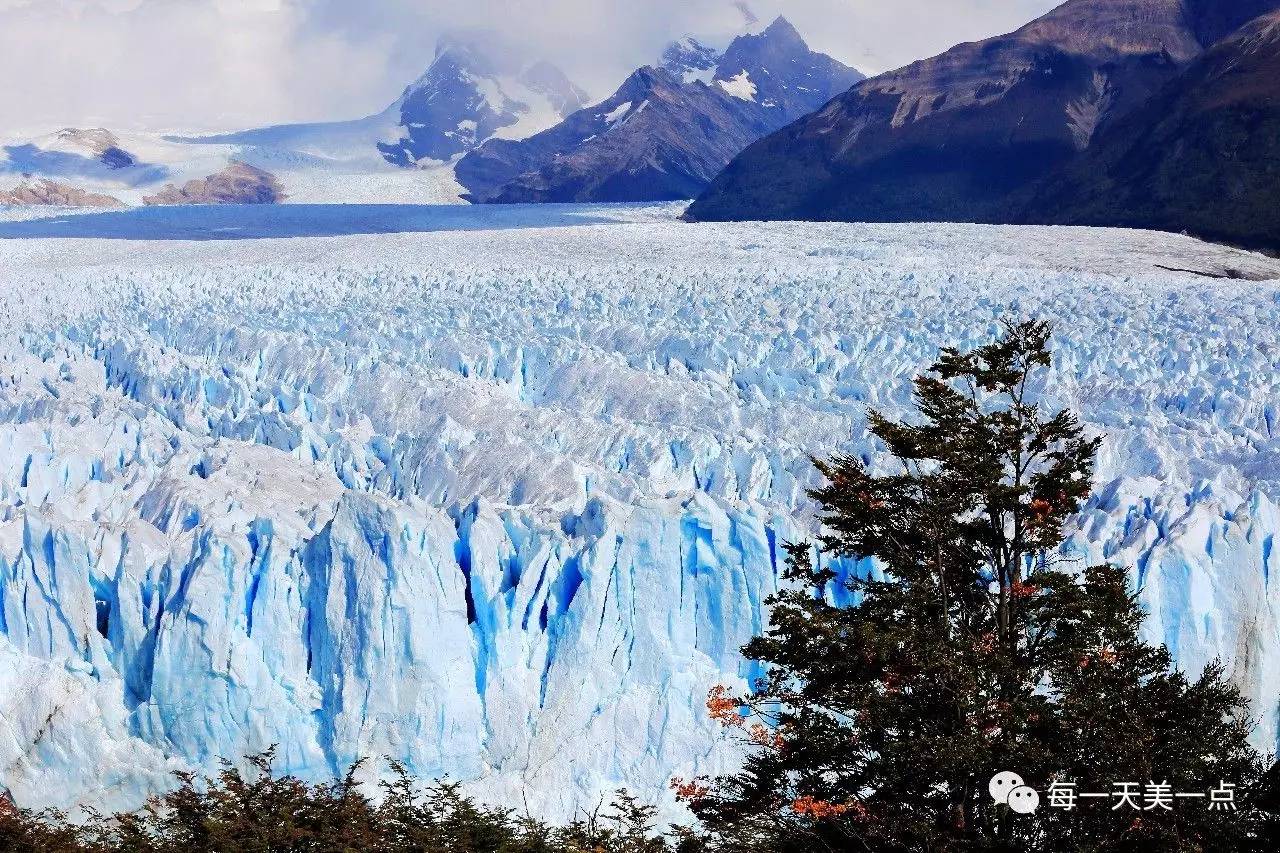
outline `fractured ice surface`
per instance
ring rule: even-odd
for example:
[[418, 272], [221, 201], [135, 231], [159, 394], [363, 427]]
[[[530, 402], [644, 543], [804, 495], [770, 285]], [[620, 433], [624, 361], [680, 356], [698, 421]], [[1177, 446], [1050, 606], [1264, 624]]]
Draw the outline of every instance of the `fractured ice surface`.
[[[1220, 654], [1256, 704], [1259, 746], [1274, 749], [1280, 670], [1279, 598], [1270, 585], [1280, 492], [1280, 263], [1171, 236], [1135, 232], [957, 226], [685, 225], [639, 211], [634, 222], [579, 227], [219, 242], [0, 240], [0, 782], [23, 804], [133, 806], [181, 769], [279, 744], [282, 768], [320, 779], [363, 756], [399, 758], [418, 774], [472, 780], [479, 793], [559, 819], [621, 785], [660, 800], [672, 775], [728, 769], [736, 759], [701, 707], [709, 685], [752, 677], [736, 649], [765, 623], [761, 602], [777, 584], [779, 545], [812, 531], [809, 453], [877, 453], [865, 432], [867, 406], [907, 412], [910, 380], [943, 346], [985, 342], [1010, 313], [1058, 320], [1056, 371], [1041, 393], [1107, 433], [1096, 496], [1080, 515], [1071, 553], [1129, 564], [1151, 615], [1147, 630], [1193, 671]], [[1238, 272], [1261, 281], [1214, 279], [1160, 268]]]

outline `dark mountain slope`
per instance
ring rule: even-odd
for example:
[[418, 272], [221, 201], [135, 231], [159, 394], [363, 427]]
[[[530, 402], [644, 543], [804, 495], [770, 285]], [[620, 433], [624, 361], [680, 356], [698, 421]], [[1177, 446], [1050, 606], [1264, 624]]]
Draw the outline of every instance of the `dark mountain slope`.
[[818, 219], [1007, 221], [1023, 206], [1029, 187], [1087, 147], [1097, 133], [1151, 97], [1195, 59], [1224, 29], [1238, 27], [1251, 18], [1258, 7], [1280, 8], [1280, 0], [1072, 0], [1010, 35], [958, 46], [939, 56], [862, 83], [814, 113], [751, 146], [728, 166], [689, 210], [691, 219]]
[[1247, 22], [1251, 21], [1276, 9], [1278, 5], [1272, 0], [1209, 0], [1185, 0], [1186, 16], [1201, 42], [1207, 45], [1211, 45], [1231, 35]]
[[1218, 44], [1153, 99], [1103, 133], [1079, 159], [1045, 182], [1022, 218], [1026, 222], [1143, 227], [1179, 231], [1248, 246], [1280, 250], [1280, 41], [1280, 12], [1274, 12], [1253, 21], [1235, 35]]

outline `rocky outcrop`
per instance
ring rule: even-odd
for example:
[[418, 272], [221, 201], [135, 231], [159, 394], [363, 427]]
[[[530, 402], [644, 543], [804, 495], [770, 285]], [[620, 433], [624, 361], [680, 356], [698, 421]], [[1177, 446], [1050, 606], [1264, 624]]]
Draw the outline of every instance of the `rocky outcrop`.
[[243, 163], [233, 162], [223, 170], [205, 178], [188, 181], [181, 187], [171, 184], [156, 194], [144, 198], [145, 205], [228, 204], [269, 204], [282, 202], [285, 198], [282, 185], [271, 173]]
[[112, 169], [123, 169], [138, 165], [138, 160], [134, 155], [123, 148], [118, 137], [106, 128], [65, 128], [56, 134], [58, 146], [70, 150], [79, 150], [95, 158], [104, 165]]
[[110, 192], [117, 188], [135, 188], [154, 184], [158, 186], [170, 176], [164, 164], [146, 162], [132, 150], [139, 139], [137, 135], [124, 139], [106, 128], [63, 128], [54, 132], [23, 140], [15, 138], [0, 146], [0, 174], [14, 181], [21, 180], [46, 179], [73, 187], [90, 186]]
[[85, 190], [77, 187], [47, 179], [40, 180], [25, 180], [10, 190], [0, 190], [0, 205], [21, 206], [55, 206], [78, 207], [117, 208], [126, 206], [122, 201], [109, 195]]

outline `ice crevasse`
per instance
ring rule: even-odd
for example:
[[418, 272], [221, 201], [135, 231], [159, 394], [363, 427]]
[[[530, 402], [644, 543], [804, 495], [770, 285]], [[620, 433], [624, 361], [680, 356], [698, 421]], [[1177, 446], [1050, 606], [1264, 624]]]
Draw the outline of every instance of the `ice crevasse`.
[[944, 345], [986, 341], [1010, 312], [1060, 319], [1054, 375], [1039, 392], [1047, 404], [1072, 406], [1106, 436], [1096, 493], [1075, 520], [1067, 556], [1127, 564], [1149, 614], [1146, 630], [1192, 672], [1219, 655], [1254, 703], [1259, 747], [1275, 748], [1280, 659], [1277, 594], [1271, 586], [1280, 446], [1275, 437], [1278, 284], [1264, 279], [1209, 294], [1200, 279], [1155, 267], [1257, 263], [1266, 261], [1174, 237], [1101, 231], [1095, 236], [967, 226], [690, 226], [646, 222], [581, 228], [524, 230], [163, 247], [85, 242], [74, 249], [0, 245], [7, 313], [0, 353], [0, 783], [23, 805], [128, 807], [171, 782], [173, 769], [203, 768], [276, 744], [281, 769], [320, 780], [367, 756], [371, 778], [393, 757], [424, 778], [450, 774], [483, 796], [564, 819], [620, 786], [668, 804], [670, 777], [732, 769], [739, 756], [702, 707], [712, 684], [740, 685], [757, 674], [737, 651], [768, 619], [763, 602], [779, 583], [781, 544], [812, 534], [810, 452], [879, 455], [864, 426], [868, 405], [899, 415], [910, 408], [908, 381]]

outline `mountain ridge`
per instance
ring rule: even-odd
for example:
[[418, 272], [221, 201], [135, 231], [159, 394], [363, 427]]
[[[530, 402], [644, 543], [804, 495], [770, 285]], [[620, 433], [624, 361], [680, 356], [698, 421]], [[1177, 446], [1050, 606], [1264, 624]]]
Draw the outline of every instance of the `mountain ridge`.
[[560, 124], [520, 142], [491, 140], [463, 157], [457, 168], [458, 179], [469, 190], [468, 199], [479, 202], [653, 201], [688, 198], [698, 193], [731, 158], [751, 141], [822, 103], [863, 76], [833, 59], [810, 50], [794, 27], [781, 16], [760, 32], [738, 35], [722, 54], [690, 37], [669, 46], [658, 64], [639, 68], [606, 100], [566, 117]]
[[1276, 0], [1248, 0], [1236, 5], [1214, 0], [1071, 0], [1010, 34], [956, 46], [943, 53], [860, 83], [822, 108], [745, 149], [688, 210], [689, 219], [823, 219], [1008, 221], [1029, 187], [1088, 146], [1094, 135], [1150, 98], [1201, 54], [1220, 30], [1245, 23], [1254, 10], [1280, 7]]

